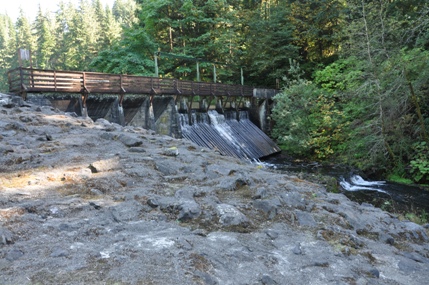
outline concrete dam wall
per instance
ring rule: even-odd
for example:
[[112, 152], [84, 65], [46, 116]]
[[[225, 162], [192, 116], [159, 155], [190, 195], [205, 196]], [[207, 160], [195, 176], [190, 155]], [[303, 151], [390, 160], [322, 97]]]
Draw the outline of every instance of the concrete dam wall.
[[280, 148], [263, 132], [270, 130], [270, 124], [266, 116], [269, 112], [268, 98], [252, 98], [252, 102], [246, 102], [245, 108], [238, 108], [233, 102], [228, 105], [218, 101], [215, 108], [211, 108], [205, 101], [190, 103], [183, 98], [178, 103], [173, 96], [138, 96], [128, 95], [123, 98], [121, 106], [118, 96], [99, 96], [93, 95], [88, 97], [84, 108], [81, 96], [60, 94], [42, 95], [28, 94], [27, 100], [35, 104], [44, 105], [49, 105], [65, 112], [75, 113], [79, 116], [88, 116], [95, 121], [100, 118], [125, 126], [126, 125], [140, 127], [153, 130], [157, 133], [179, 138], [189, 139], [198, 145], [217, 150], [223, 155], [252, 160], [270, 155], [279, 152]]

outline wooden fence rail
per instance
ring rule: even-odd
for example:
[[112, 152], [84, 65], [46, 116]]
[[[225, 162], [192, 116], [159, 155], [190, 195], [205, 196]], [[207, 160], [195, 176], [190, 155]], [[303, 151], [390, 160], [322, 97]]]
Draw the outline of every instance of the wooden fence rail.
[[249, 97], [253, 97], [253, 87], [249, 86], [214, 83], [187, 81], [173, 79], [141, 76], [109, 74], [92, 72], [60, 71], [24, 68], [21, 67], [8, 71], [9, 89], [10, 93], [18, 93], [24, 96], [27, 93], [49, 93], [53, 92], [64, 93], [128, 94], [161, 95], [200, 96], [220, 96]]

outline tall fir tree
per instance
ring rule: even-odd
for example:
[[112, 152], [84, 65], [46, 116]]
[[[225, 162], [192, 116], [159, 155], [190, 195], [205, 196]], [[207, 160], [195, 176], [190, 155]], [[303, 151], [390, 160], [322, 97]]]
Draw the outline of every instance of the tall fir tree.
[[9, 16], [0, 14], [0, 91], [6, 92], [8, 90], [7, 71], [17, 66], [16, 55], [17, 48], [16, 47], [16, 39], [15, 28], [11, 18]]
[[33, 35], [32, 30], [30, 23], [28, 19], [25, 15], [23, 10], [21, 8], [20, 13], [15, 25], [16, 33], [16, 44], [17, 48], [29, 50], [29, 51], [34, 52], [35, 48], [35, 39]]
[[52, 56], [54, 52], [56, 46], [56, 42], [54, 34], [55, 24], [54, 19], [50, 17], [49, 13], [43, 13], [41, 8], [39, 4], [39, 9], [34, 24], [34, 35], [36, 39], [35, 62], [37, 67], [45, 69], [53, 68], [52, 60]]

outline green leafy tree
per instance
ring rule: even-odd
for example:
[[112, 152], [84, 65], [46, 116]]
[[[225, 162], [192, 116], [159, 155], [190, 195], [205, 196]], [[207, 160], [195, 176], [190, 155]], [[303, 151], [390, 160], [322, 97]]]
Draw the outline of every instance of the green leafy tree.
[[134, 30], [126, 32], [124, 38], [120, 41], [116, 42], [108, 49], [102, 51], [95, 57], [91, 63], [91, 68], [101, 72], [120, 74], [127, 74], [151, 76], [154, 76], [154, 62], [151, 57], [152, 53], [156, 46], [142, 29], [138, 30]]
[[347, 132], [349, 123], [346, 118], [344, 111], [341, 109], [341, 105], [337, 104], [337, 93], [319, 87], [315, 84], [302, 78], [303, 74], [298, 64], [294, 61], [290, 59], [290, 68], [288, 72], [289, 76], [286, 81], [287, 85], [282, 92], [274, 97], [275, 103], [272, 114], [273, 118], [276, 123], [273, 131], [273, 135], [281, 145], [282, 149], [286, 150], [289, 154], [304, 157], [321, 160], [331, 158], [341, 152], [348, 140]]

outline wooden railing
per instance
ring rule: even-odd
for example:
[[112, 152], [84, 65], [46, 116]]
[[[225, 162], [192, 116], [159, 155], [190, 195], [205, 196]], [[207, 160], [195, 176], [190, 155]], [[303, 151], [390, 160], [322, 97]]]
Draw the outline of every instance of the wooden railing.
[[60, 93], [113, 94], [127, 94], [166, 95], [197, 96], [228, 96], [253, 97], [253, 87], [249, 86], [214, 83], [187, 81], [173, 79], [141, 76], [108, 74], [91, 72], [61, 71], [26, 68], [21, 67], [8, 71], [9, 89], [10, 93], [18, 93], [22, 95], [28, 93], [47, 93], [56, 92]]

